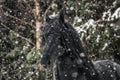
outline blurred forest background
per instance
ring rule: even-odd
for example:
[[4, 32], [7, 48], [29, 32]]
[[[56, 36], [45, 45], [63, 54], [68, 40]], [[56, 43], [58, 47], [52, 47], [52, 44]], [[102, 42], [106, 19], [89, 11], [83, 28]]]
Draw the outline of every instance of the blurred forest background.
[[89, 55], [92, 60], [107, 59], [113, 60], [114, 61], [120, 63], [120, 0], [0, 0], [0, 80], [47, 80], [46, 77], [45, 70], [41, 68], [40, 61], [40, 60], [42, 56], [42, 45], [40, 45], [41, 41], [40, 36], [40, 28], [44, 19], [45, 15], [49, 13], [50, 17], [54, 17], [62, 8], [64, 8], [64, 12], [65, 20], [73, 25], [76, 30], [79, 34], [81, 40], [82, 40], [84, 47], [86, 51]]

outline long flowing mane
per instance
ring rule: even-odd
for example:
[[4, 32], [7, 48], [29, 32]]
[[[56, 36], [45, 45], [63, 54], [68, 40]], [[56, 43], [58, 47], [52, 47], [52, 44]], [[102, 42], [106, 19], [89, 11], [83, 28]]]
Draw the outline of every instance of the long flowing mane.
[[[78, 35], [74, 28], [68, 23], [64, 21], [64, 19], [63, 15], [58, 16], [60, 17], [56, 17], [52, 19], [51, 19], [48, 17], [46, 17], [46, 22], [44, 23], [42, 29], [41, 27], [42, 32], [42, 36], [43, 50], [43, 57], [41, 61], [41, 63], [45, 65], [45, 67], [49, 67], [53, 65], [55, 63], [57, 65], [56, 72], [57, 70], [56, 80], [116, 80], [120, 79], [120, 74], [118, 75], [119, 79], [107, 78], [104, 79], [100, 78], [105, 76], [99, 74], [103, 73], [101, 72], [103, 71], [99, 69], [98, 64], [100, 67], [102, 63], [103, 64], [106, 65], [110, 64], [113, 68], [113, 66], [117, 68], [117, 69], [119, 68], [119, 70], [117, 74], [120, 73], [120, 67], [118, 64], [117, 64], [119, 67], [117, 67], [113, 65], [114, 62], [109, 61], [105, 61], [93, 63], [89, 58], [83, 47]], [[107, 69], [104, 71], [108, 71], [110, 69]], [[107, 68], [104, 66], [101, 67], [105, 68], [103, 67]], [[106, 73], [107, 75], [110, 73]]]

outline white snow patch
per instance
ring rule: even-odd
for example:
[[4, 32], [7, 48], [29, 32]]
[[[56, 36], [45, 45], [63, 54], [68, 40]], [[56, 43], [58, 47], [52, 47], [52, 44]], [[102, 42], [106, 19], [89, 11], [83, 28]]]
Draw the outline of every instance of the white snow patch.
[[76, 26], [75, 29], [78, 33], [79, 33], [83, 32], [86, 33], [86, 31], [82, 28], [80, 26]]
[[74, 7], [70, 7], [70, 10], [74, 10]]
[[92, 26], [96, 26], [95, 23], [96, 22], [92, 19], [89, 19], [88, 22], [87, 22], [83, 25], [88, 27], [86, 27], [87, 29]]
[[97, 44], [100, 40], [100, 35], [97, 35], [96, 43], [97, 41]]
[[120, 18], [120, 7], [117, 9], [116, 10], [111, 17], [112, 20], [119, 18]]
[[102, 20], [106, 20], [110, 21], [111, 19], [110, 20], [111, 16], [111, 13], [110, 8], [109, 10], [103, 13]]

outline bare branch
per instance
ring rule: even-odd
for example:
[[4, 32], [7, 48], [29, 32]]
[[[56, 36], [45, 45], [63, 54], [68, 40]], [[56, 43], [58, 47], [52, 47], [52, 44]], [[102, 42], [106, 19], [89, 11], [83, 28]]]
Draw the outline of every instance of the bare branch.
[[1, 22], [1, 25], [6, 28], [12, 32], [13, 32], [13, 34], [17, 37], [19, 37], [24, 40], [32, 44], [33, 45], [35, 45], [32, 41], [24, 37], [18, 33], [12, 30], [4, 24]]
[[116, 23], [120, 18], [112, 20], [109, 21], [107, 20], [99, 20], [95, 22], [97, 23]]
[[35, 14], [35, 18], [36, 20], [40, 20], [40, 14], [39, 16], [40, 12], [40, 5], [38, 0], [34, 0], [35, 4], [35, 12], [36, 10]]
[[34, 25], [31, 24], [25, 21], [18, 18], [7, 13], [4, 13], [4, 15], [16, 20], [17, 21], [21, 22], [22, 26], [23, 24], [28, 25], [35, 28]]

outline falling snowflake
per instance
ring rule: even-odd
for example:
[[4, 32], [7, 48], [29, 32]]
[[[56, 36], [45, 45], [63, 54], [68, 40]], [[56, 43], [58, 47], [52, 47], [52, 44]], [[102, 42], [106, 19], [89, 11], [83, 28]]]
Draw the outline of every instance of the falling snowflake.
[[80, 53], [80, 57], [85, 57], [85, 53]]

